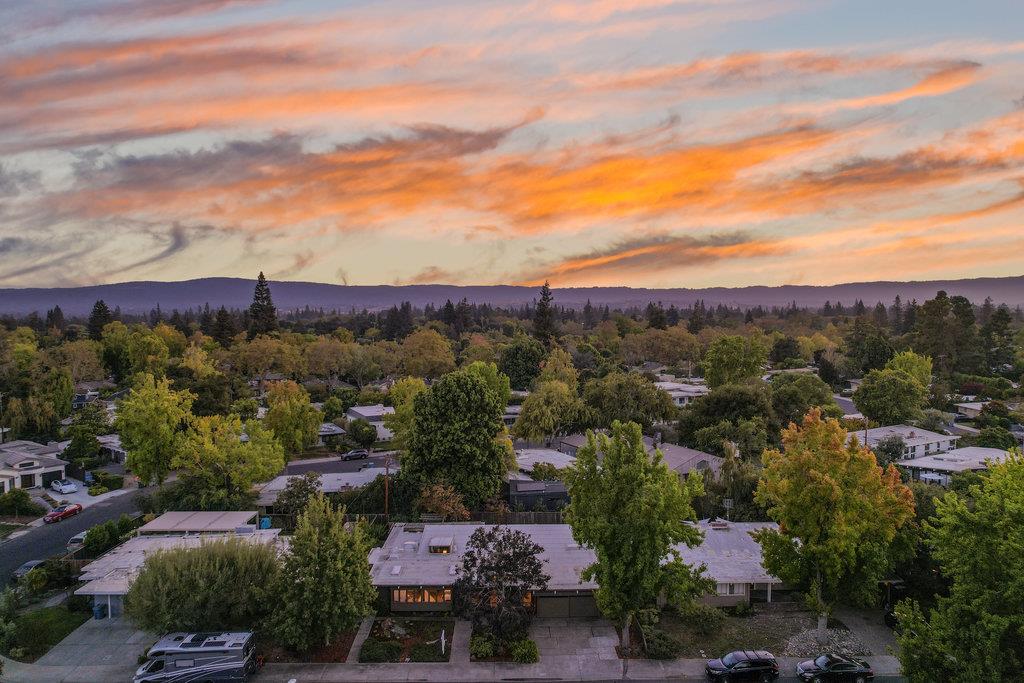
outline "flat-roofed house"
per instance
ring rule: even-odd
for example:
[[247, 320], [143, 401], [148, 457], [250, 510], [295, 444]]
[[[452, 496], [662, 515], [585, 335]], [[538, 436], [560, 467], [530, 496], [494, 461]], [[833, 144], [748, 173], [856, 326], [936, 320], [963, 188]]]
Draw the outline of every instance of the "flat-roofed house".
[[[372, 466], [350, 472], [320, 473], [320, 491], [326, 494], [343, 492], [361, 488], [373, 482], [379, 476], [385, 476], [389, 468]], [[302, 475], [281, 475], [265, 483], [256, 485], [256, 489], [258, 493], [257, 504], [262, 510], [271, 511], [281, 493], [292, 479], [301, 478]], [[395, 475], [401, 467], [397, 462], [390, 465], [390, 474]]]
[[349, 420], [361, 419], [365, 420], [375, 427], [378, 441], [390, 441], [394, 436], [392, 431], [383, 425], [384, 415], [395, 413], [395, 409], [391, 406], [385, 406], [382, 404], [374, 404], [376, 405], [354, 406], [347, 411], [346, 416]]
[[170, 511], [159, 516], [138, 529], [138, 535], [196, 535], [214, 533], [232, 533], [247, 528], [255, 529], [258, 524], [258, 512], [254, 511]]
[[894, 437], [900, 437], [904, 443], [904, 458], [908, 459], [930, 454], [946, 452], [956, 447], [959, 436], [942, 434], [907, 425], [893, 425], [868, 429], [865, 434], [864, 430], [851, 431], [848, 436], [849, 441], [855, 439], [873, 449], [883, 440]]
[[906, 470], [913, 479], [943, 486], [949, 485], [953, 475], [964, 472], [979, 472], [987, 470], [990, 462], [1000, 462], [1006, 459], [1008, 452], [999, 448], [972, 447], [959, 448], [944, 452], [900, 461], [898, 465]]
[[49, 486], [53, 481], [65, 478], [66, 461], [58, 457], [63, 449], [58, 445], [47, 445], [25, 440], [15, 440], [0, 444], [0, 495], [16, 488], [28, 489]]
[[705, 384], [696, 384], [673, 381], [655, 381], [654, 385], [669, 394], [674, 404], [678, 407], [684, 407], [690, 404], [695, 399], [710, 393], [710, 389]]
[[719, 519], [699, 521], [696, 526], [703, 532], [704, 539], [701, 545], [691, 548], [681, 544], [675, 548], [685, 563], [697, 566], [702, 564], [706, 566], [705, 574], [716, 582], [715, 593], [704, 598], [704, 602], [713, 606], [724, 607], [750, 603], [753, 598], [771, 602], [773, 588], [782, 588], [782, 582], [764, 569], [761, 546], [750, 533], [765, 528], [778, 529], [778, 524], [767, 522], [731, 522]]

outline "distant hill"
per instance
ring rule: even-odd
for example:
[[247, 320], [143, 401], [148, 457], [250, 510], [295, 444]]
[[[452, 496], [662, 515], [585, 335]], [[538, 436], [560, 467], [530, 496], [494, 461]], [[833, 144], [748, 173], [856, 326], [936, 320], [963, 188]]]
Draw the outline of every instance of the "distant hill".
[[[595, 287], [555, 289], [556, 304], [568, 307], [582, 307], [586, 301], [620, 307], [635, 305], [643, 306], [652, 300], [685, 308], [700, 298], [711, 305], [724, 304], [743, 307], [787, 305], [795, 301], [799, 307], [818, 307], [829, 301], [849, 305], [860, 299], [870, 306], [879, 301], [889, 304], [898, 293], [906, 303], [915, 298], [920, 302], [933, 297], [938, 290], [962, 295], [977, 303], [990, 296], [997, 303], [1024, 306], [1024, 276], [917, 282], [871, 282], [821, 286], [759, 286], [735, 288], [673, 289], [652, 289], [621, 287]], [[0, 313], [26, 314], [60, 305], [66, 315], [79, 316], [87, 314], [97, 299], [102, 299], [112, 308], [119, 306], [125, 313], [145, 313], [159, 304], [164, 311], [201, 307], [208, 302], [213, 307], [243, 308], [251, 303], [254, 281], [240, 278], [204, 278], [177, 282], [141, 281], [83, 287], [0, 289]], [[516, 286], [388, 285], [350, 286], [305, 282], [271, 282], [274, 302], [281, 311], [307, 307], [346, 312], [353, 309], [380, 310], [407, 300], [420, 307], [430, 303], [441, 305], [448, 299], [507, 306], [532, 302], [537, 296], [537, 288]]]

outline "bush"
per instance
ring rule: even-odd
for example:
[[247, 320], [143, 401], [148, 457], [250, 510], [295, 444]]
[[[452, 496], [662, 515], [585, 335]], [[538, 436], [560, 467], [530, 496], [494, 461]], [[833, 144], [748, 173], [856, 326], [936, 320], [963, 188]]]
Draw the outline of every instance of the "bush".
[[422, 643], [414, 645], [410, 651], [410, 660], [413, 662], [448, 662], [450, 650], [446, 650], [442, 655], [440, 642], [435, 643]]
[[737, 617], [749, 617], [753, 615], [754, 609], [750, 603], [745, 602], [733, 607], [732, 614]]
[[395, 641], [384, 641], [369, 639], [364, 642], [359, 654], [359, 661], [363, 663], [374, 663], [397, 662], [401, 652], [401, 644]]
[[539, 654], [537, 646], [535, 642], [529, 639], [524, 638], [510, 643], [509, 649], [512, 660], [517, 663], [535, 663], [539, 661]]
[[91, 557], [96, 557], [116, 545], [119, 538], [117, 522], [111, 520], [90, 528], [86, 533], [83, 543], [84, 552]]
[[665, 632], [659, 629], [651, 629], [644, 635], [647, 651], [647, 656], [652, 659], [664, 660], [677, 658], [680, 651], [680, 645], [674, 638]]
[[91, 496], [98, 496], [106, 493], [110, 490], [104, 486], [100, 485], [94, 485], [88, 489], [88, 494]]
[[11, 515], [19, 515], [42, 516], [46, 511], [42, 506], [32, 501], [31, 497], [25, 489], [15, 488], [0, 496], [0, 514]]
[[87, 596], [83, 595], [72, 594], [68, 599], [66, 605], [69, 611], [85, 613], [91, 613], [92, 609], [92, 602]]
[[725, 619], [724, 613], [719, 609], [700, 603], [696, 603], [684, 609], [681, 613], [690, 623], [696, 632], [702, 635], [710, 635], [717, 632], [723, 624]]
[[496, 645], [493, 639], [487, 634], [474, 634], [471, 638], [469, 646], [471, 657], [475, 659], [485, 659], [494, 656], [496, 649]]

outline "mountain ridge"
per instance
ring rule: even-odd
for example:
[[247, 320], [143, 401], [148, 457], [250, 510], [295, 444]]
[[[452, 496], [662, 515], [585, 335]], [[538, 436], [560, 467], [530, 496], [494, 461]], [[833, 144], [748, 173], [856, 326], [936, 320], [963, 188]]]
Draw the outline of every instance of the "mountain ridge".
[[[827, 301], [849, 305], [859, 299], [872, 307], [878, 300], [888, 305], [897, 294], [906, 302], [916, 298], [920, 303], [940, 290], [981, 303], [986, 296], [1012, 307], [1024, 305], [1024, 275], [950, 280], [857, 282], [832, 285], [797, 285], [691, 288], [632, 288], [628, 286], [553, 288], [557, 305], [580, 308], [586, 301], [611, 307], [644, 306], [651, 301], [685, 307], [700, 299], [710, 305], [723, 304], [745, 308], [757, 306], [785, 306], [795, 301], [799, 307], [819, 307]], [[111, 308], [120, 307], [124, 313], [145, 313], [158, 305], [167, 312], [205, 306], [236, 308], [248, 307], [256, 280], [223, 276], [180, 281], [142, 281], [60, 288], [0, 288], [0, 314], [26, 314], [59, 305], [67, 316], [87, 315], [96, 299], [103, 299]], [[340, 285], [314, 282], [270, 281], [274, 300], [279, 310], [286, 311], [308, 307], [343, 312], [355, 309], [381, 310], [407, 300], [420, 307], [430, 303], [440, 305], [449, 299], [456, 301], [464, 297], [473, 302], [504, 306], [523, 305], [537, 298], [537, 288], [512, 285]]]

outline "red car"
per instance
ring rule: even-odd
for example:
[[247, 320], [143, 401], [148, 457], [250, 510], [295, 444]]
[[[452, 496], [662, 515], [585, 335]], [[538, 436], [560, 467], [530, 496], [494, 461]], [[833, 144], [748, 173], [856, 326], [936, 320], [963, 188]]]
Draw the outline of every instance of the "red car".
[[59, 506], [48, 513], [43, 518], [45, 523], [54, 523], [82, 512], [83, 508], [82, 505], [76, 503]]

